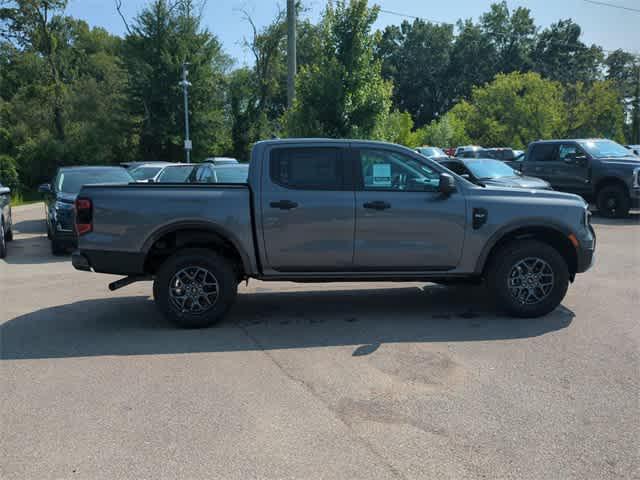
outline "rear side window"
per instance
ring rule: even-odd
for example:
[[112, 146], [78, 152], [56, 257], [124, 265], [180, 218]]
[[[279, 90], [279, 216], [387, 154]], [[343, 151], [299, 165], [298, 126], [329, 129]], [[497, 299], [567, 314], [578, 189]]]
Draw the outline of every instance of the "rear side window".
[[272, 151], [270, 161], [270, 173], [272, 181], [287, 188], [313, 190], [342, 190], [344, 186], [344, 166], [340, 148], [330, 148], [314, 147], [312, 148], [298, 148], [276, 149]]
[[554, 144], [543, 144], [545, 143], [532, 146], [530, 155], [529, 160], [538, 162], [551, 161], [555, 161], [555, 154], [557, 146]]

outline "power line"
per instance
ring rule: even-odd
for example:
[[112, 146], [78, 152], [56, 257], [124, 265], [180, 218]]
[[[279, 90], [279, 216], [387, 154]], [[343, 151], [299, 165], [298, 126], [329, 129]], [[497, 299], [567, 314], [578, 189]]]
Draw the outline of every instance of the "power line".
[[613, 4], [606, 2], [599, 1], [593, 0], [583, 0], [584, 2], [602, 6], [605, 6], [613, 8], [621, 9], [638, 13], [640, 13], [640, 9], [619, 5]]
[[450, 22], [446, 22], [434, 20], [423, 17], [406, 14], [390, 10], [384, 9], [380, 9], [379, 11], [383, 13], [384, 13], [401, 17], [410, 18], [412, 19], [423, 20], [433, 23], [435, 23], [451, 25], [454, 23]]

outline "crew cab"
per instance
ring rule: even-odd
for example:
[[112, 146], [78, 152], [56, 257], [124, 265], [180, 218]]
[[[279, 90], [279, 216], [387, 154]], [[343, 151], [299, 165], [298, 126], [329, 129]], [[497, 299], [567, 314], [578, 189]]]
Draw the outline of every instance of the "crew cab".
[[549, 182], [554, 189], [577, 194], [590, 201], [594, 201], [601, 215], [609, 217], [625, 217], [631, 208], [640, 206], [640, 185], [639, 180], [640, 158], [621, 145], [606, 139], [575, 139], [573, 140], [557, 140], [537, 141], [530, 144], [526, 154], [521, 162], [515, 162], [511, 165], [519, 169], [526, 175], [537, 177]]
[[175, 184], [85, 185], [75, 202], [79, 248], [71, 258], [76, 269], [127, 276], [109, 285], [112, 290], [139, 280], [152, 280], [155, 303], [168, 318], [182, 327], [204, 327], [219, 321], [233, 304], [239, 283], [250, 278], [268, 281], [318, 282], [339, 281], [429, 281], [443, 283], [486, 280], [499, 307], [518, 317], [537, 317], [557, 308], [575, 275], [589, 269], [595, 251], [595, 237], [586, 203], [579, 196], [550, 191], [477, 186], [409, 148], [387, 143], [355, 140], [291, 139], [257, 142], [253, 148], [247, 184]]

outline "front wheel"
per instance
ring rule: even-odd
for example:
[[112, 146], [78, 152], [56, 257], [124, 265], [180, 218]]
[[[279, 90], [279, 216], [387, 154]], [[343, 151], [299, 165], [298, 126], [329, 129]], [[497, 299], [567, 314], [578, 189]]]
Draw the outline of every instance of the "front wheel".
[[547, 244], [534, 240], [521, 240], [523, 241], [510, 243], [497, 252], [489, 266], [488, 277], [489, 286], [498, 303], [498, 307], [515, 317], [530, 318], [542, 316], [554, 310], [562, 301], [568, 288], [569, 280], [569, 273], [567, 263], [557, 250]]
[[157, 272], [153, 288], [155, 303], [168, 320], [183, 328], [201, 328], [208, 327], [220, 321], [228, 311], [237, 296], [237, 282], [234, 270], [230, 261], [210, 250], [193, 248], [180, 251], [165, 261]]

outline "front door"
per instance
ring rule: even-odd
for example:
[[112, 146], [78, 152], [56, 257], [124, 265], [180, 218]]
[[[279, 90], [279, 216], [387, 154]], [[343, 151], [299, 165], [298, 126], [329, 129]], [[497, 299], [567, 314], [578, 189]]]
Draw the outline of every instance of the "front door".
[[353, 262], [354, 234], [354, 196], [351, 165], [347, 163], [343, 148], [339, 146], [331, 147], [291, 147], [274, 148], [270, 154], [268, 171], [262, 174], [262, 198], [261, 203], [265, 250], [270, 268], [280, 272], [313, 271], [337, 272], [351, 270]]
[[377, 147], [354, 149], [360, 185], [356, 192], [356, 222], [354, 268], [361, 270], [387, 270], [410, 271], [443, 270], [454, 269], [458, 264], [461, 256], [465, 230], [466, 207], [464, 197], [459, 191], [445, 196], [438, 191], [439, 172], [423, 161], [393, 149]]
[[589, 175], [589, 161], [586, 154], [576, 142], [567, 142], [559, 145], [557, 153], [557, 157], [554, 167], [554, 172], [555, 182], [560, 190], [573, 193], [582, 194], [586, 193], [590, 191]]

